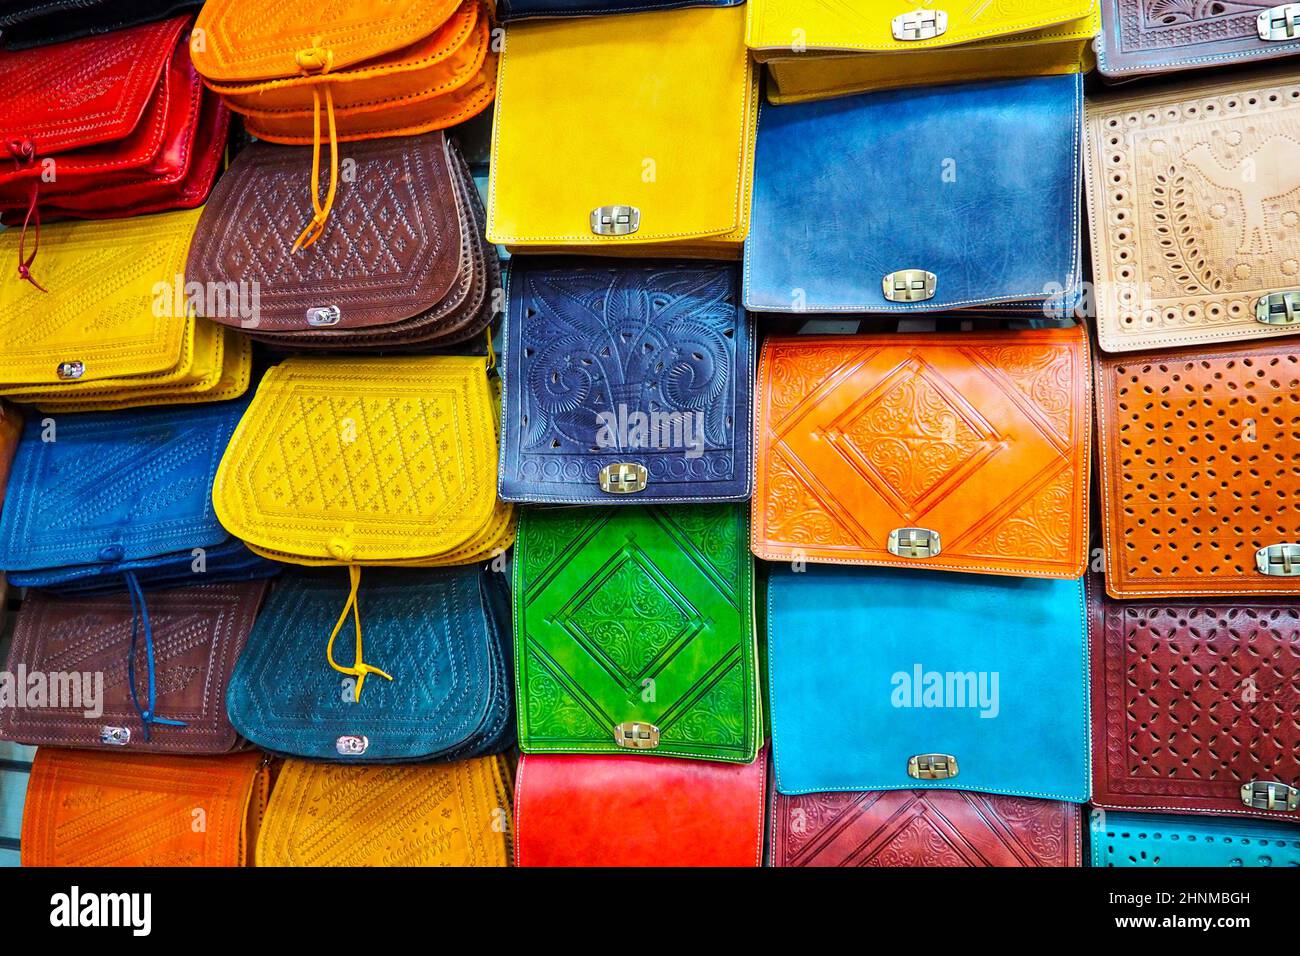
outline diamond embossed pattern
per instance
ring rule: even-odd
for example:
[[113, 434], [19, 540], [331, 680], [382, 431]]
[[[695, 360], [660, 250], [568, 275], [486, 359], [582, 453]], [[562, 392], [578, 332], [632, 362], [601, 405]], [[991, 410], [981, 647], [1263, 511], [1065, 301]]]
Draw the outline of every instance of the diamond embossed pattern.
[[1300, 594], [1300, 577], [1264, 576], [1256, 567], [1256, 550], [1278, 543], [1300, 541], [1300, 472], [1294, 451], [1300, 441], [1300, 355], [1288, 345], [1245, 343], [1216, 350], [1106, 358], [1097, 367], [1098, 433], [1107, 590], [1112, 596]]

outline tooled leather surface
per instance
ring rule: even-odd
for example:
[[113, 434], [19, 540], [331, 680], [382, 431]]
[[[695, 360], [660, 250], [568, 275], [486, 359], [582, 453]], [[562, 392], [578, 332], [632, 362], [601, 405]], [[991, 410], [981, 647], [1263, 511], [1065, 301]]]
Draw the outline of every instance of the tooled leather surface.
[[[232, 670], [248, 636], [267, 584], [263, 581], [240, 584], [208, 584], [146, 594], [154, 647], [157, 696], [156, 712], [187, 724], [183, 727], [154, 724], [148, 742], [132, 702], [127, 669], [133, 622], [132, 602], [125, 592], [108, 595], [53, 597], [36, 591], [27, 595], [17, 615], [7, 668], [13, 674], [23, 665], [28, 673], [103, 673], [102, 715], [87, 718], [84, 707], [11, 707], [0, 710], [0, 732], [5, 738], [29, 744], [75, 747], [118, 752], [139, 751], [196, 754], [225, 753], [241, 744], [226, 714], [225, 694]], [[147, 661], [144, 643], [139, 641], [136, 656], [137, 693], [146, 701]], [[104, 726], [129, 729], [131, 737], [126, 746], [102, 744], [100, 732]]]
[[[755, 554], [774, 561], [799, 555], [813, 561], [931, 567], [980, 572], [1076, 577], [1083, 572], [1086, 546], [1089, 415], [1088, 351], [1082, 328], [1015, 332], [869, 336], [852, 339], [824, 336], [770, 337], [764, 343], [758, 379], [753, 544]], [[891, 530], [919, 526], [939, 532], [942, 550], [935, 558], [917, 559], [894, 556], [886, 549]]]
[[777, 867], [836, 866], [908, 867], [1081, 866], [1081, 808], [1069, 803], [957, 791], [896, 790], [861, 793], [843, 792], [785, 796], [772, 791], [770, 864]]
[[[744, 509], [727, 505], [684, 505], [668, 507], [524, 511], [514, 563], [514, 619], [516, 650], [516, 683], [521, 749], [527, 752], [584, 752], [690, 757], [729, 762], [752, 762], [758, 748], [755, 646], [752, 626], [753, 562], [746, 546]], [[613, 743], [613, 726], [626, 721], [650, 722], [661, 729], [657, 750], [624, 750]]]
[[1261, 324], [1254, 319], [1256, 298], [1271, 291], [1300, 290], [1300, 83], [1289, 77], [1185, 82], [1165, 92], [1098, 101], [1089, 109], [1087, 163], [1094, 273], [1098, 286], [1098, 328], [1101, 347], [1111, 352], [1293, 334], [1294, 328]]
[[[343, 761], [335, 745], [341, 735], [361, 735], [369, 739], [368, 750], [352, 760], [364, 763], [463, 758], [510, 747], [513, 716], [507, 664], [501, 644], [501, 622], [492, 622], [497, 609], [486, 590], [486, 573], [474, 567], [430, 570], [376, 569], [363, 574], [359, 595], [362, 611], [365, 657], [393, 676], [393, 682], [370, 678], [358, 703], [348, 694], [341, 675], [328, 666], [325, 655], [326, 639], [348, 595], [347, 573], [341, 569], [287, 574], [265, 605], [234, 674], [228, 698], [231, 720], [249, 740], [266, 750], [321, 760]], [[341, 631], [335, 648], [338, 661], [349, 661], [354, 634], [351, 621]]]
[[1276, 0], [1102, 0], [1102, 40], [1098, 45], [1098, 66], [1105, 75], [1122, 78], [1223, 64], [1235, 64], [1290, 55], [1300, 51], [1300, 40], [1293, 42], [1262, 41], [1258, 35], [1257, 18], [1260, 13], [1280, 5]]
[[1240, 343], [1216, 348], [1105, 357], [1097, 368], [1098, 436], [1107, 590], [1112, 596], [1300, 594], [1300, 578], [1262, 575], [1255, 566], [1256, 550], [1267, 545], [1300, 540], [1300, 474], [1295, 467], [1295, 437], [1300, 420], [1295, 398], [1300, 391], [1300, 354], [1283, 339], [1272, 343]]
[[[96, 753], [39, 748], [33, 763], [24, 811], [22, 837], [22, 864], [31, 866], [239, 866], [250, 856], [243, 837], [249, 816], [259, 812], [262, 755], [255, 752], [218, 756], [182, 756], [122, 753]], [[202, 810], [202, 826], [196, 826], [196, 809]]]
[[1297, 819], [1297, 812], [1253, 811], [1242, 804], [1238, 788], [1251, 781], [1276, 781], [1300, 787], [1300, 607], [1260, 600], [1224, 602], [1190, 599], [1161, 602], [1105, 600], [1095, 586], [1089, 593], [1100, 605], [1092, 639], [1094, 714], [1094, 803], [1105, 807], [1221, 813]]
[[191, 549], [160, 556], [102, 565], [77, 565], [10, 573], [10, 580], [15, 586], [47, 589], [62, 594], [85, 594], [125, 590], [124, 572], [131, 571], [144, 590], [187, 586], [205, 583], [256, 580], [277, 575], [284, 566], [253, 554], [240, 540], [229, 538], [219, 544], [204, 548], [202, 565], [198, 564]]
[[16, 50], [61, 43], [159, 21], [198, 9], [203, 0], [62, 0], [58, 2], [26, 3], [11, 11], [5, 7], [0, 7], [0, 26], [3, 30], [3, 46], [7, 49]]
[[[750, 398], [753, 334], [748, 316], [738, 304], [738, 273], [730, 266], [560, 260], [533, 266], [518, 257], [511, 266], [509, 311], [505, 336], [506, 424], [499, 485], [503, 498], [521, 501], [640, 503], [676, 500], [744, 500], [750, 494]], [[676, 415], [679, 429], [665, 436], [677, 445], [666, 448], [661, 435], [650, 435], [647, 446], [600, 447], [601, 414], [626, 425], [632, 415]], [[606, 464], [634, 462], [646, 466], [650, 480], [645, 492], [621, 498], [599, 491], [598, 474]], [[637, 440], [614, 427], [604, 431], [621, 442]]]
[[397, 766], [342, 766], [286, 760], [277, 782], [257, 846], [258, 866], [507, 866], [510, 858], [511, 819], [507, 772], [498, 757], [484, 757], [445, 765]]
[[1112, 812], [1094, 812], [1090, 829], [1091, 867], [1300, 867], [1300, 833], [1294, 827], [1272, 822], [1172, 815]]

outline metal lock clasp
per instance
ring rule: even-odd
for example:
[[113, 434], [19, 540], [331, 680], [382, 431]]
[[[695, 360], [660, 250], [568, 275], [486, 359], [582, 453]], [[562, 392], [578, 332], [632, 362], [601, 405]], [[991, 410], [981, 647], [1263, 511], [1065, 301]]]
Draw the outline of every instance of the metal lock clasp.
[[640, 223], [640, 210], [636, 207], [625, 205], [609, 205], [595, 208], [590, 215], [590, 226], [592, 233], [599, 235], [618, 236], [631, 234], [638, 231]]
[[1300, 290], [1284, 292], [1276, 292], [1260, 297], [1256, 302], [1255, 316], [1258, 323], [1269, 325], [1289, 325], [1300, 324]]
[[931, 753], [912, 756], [908, 763], [908, 775], [916, 779], [928, 780], [949, 779], [958, 776], [958, 765], [956, 757], [951, 755]]
[[654, 749], [658, 747], [660, 738], [660, 730], [656, 725], [634, 721], [627, 721], [614, 726], [614, 739], [617, 746], [628, 749]]
[[100, 737], [101, 744], [115, 746], [125, 746], [130, 743], [131, 735], [130, 729], [126, 727], [105, 726], [101, 726]]
[[909, 302], [924, 301], [934, 297], [937, 286], [937, 275], [924, 270], [909, 269], [888, 273], [882, 280], [883, 295], [890, 302]]
[[891, 21], [893, 39], [903, 41], [915, 41], [931, 39], [945, 33], [948, 25], [948, 14], [942, 10], [918, 10], [896, 16]]
[[887, 547], [891, 554], [902, 557], [919, 559], [935, 557], [941, 553], [940, 536], [938, 532], [922, 528], [899, 528], [890, 532]]
[[64, 380], [77, 380], [82, 378], [85, 372], [85, 366], [83, 361], [67, 361], [57, 364], [56, 373], [59, 379]]
[[1300, 3], [1289, 3], [1270, 8], [1259, 13], [1257, 20], [1258, 31], [1261, 40], [1272, 42], [1300, 39]]
[[1300, 543], [1281, 543], [1260, 548], [1256, 554], [1257, 570], [1264, 575], [1273, 576], [1300, 576]]
[[309, 326], [316, 327], [326, 327], [338, 324], [341, 319], [341, 308], [335, 305], [320, 307], [314, 307], [306, 309], [306, 319]]
[[599, 471], [599, 487], [604, 492], [612, 494], [632, 494], [644, 490], [648, 483], [648, 472], [644, 465], [625, 463], [607, 465]]
[[1248, 808], [1271, 811], [1294, 811], [1300, 808], [1300, 789], [1277, 781], [1254, 781], [1243, 785], [1240, 792], [1243, 804]]
[[358, 756], [364, 754], [368, 749], [369, 744], [368, 737], [361, 735], [346, 735], [336, 738], [336, 751], [343, 756]]

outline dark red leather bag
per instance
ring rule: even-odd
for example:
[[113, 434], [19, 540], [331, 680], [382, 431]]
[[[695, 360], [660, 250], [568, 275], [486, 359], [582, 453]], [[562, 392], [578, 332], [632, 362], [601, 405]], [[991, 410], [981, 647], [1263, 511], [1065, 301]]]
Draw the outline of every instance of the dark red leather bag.
[[1093, 705], [1093, 804], [1107, 809], [1160, 811], [1289, 819], [1300, 824], [1300, 604], [1269, 598], [1133, 600], [1110, 600], [1095, 577], [1089, 581]]
[[516, 833], [516, 866], [705, 866], [748, 867], [761, 866], [767, 766], [765, 749], [753, 764], [741, 765], [659, 757], [615, 755], [523, 755], [518, 766], [515, 795]]
[[886, 791], [817, 793], [795, 796], [773, 793], [771, 817], [771, 866], [984, 867], [1081, 866], [1081, 808], [1071, 803], [961, 791], [898, 790]]

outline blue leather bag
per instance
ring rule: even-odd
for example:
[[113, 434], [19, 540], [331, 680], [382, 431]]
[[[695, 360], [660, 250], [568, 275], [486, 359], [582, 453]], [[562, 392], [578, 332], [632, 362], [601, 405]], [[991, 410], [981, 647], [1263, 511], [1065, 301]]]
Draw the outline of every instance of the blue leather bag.
[[498, 0], [496, 11], [498, 20], [503, 22], [531, 17], [558, 17], [629, 13], [692, 7], [726, 7], [741, 5], [746, 0]]
[[726, 264], [559, 259], [516, 259], [511, 264], [503, 364], [504, 389], [499, 495], [514, 502], [633, 504], [748, 500], [752, 487], [751, 424], [754, 329], [739, 301], [739, 270]]
[[896, 569], [811, 565], [801, 572], [773, 564], [768, 593], [768, 661], [776, 785], [780, 793], [943, 788], [1082, 802], [1090, 797], [1088, 657], [1083, 582]]
[[1300, 867], [1300, 829], [1291, 824], [1269, 821], [1176, 814], [1150, 814], [1094, 810], [1090, 825], [1091, 867]]
[[[369, 679], [358, 702], [351, 677], [331, 669], [322, 652], [322, 633], [329, 633], [349, 592], [347, 570], [292, 571], [283, 576], [267, 600], [238, 661], [226, 697], [231, 722], [244, 737], [263, 749], [286, 755], [331, 761], [366, 762], [449, 761], [502, 752], [514, 745], [515, 730], [508, 651], [508, 598], [503, 576], [471, 566], [432, 569], [375, 569], [367, 571], [360, 588], [366, 656], [395, 680]], [[339, 632], [334, 653], [346, 662], [356, 634], [350, 621]]]
[[750, 234], [744, 249], [744, 306], [766, 312], [912, 312], [994, 306], [1057, 315], [1077, 304], [1081, 282], [1080, 153], [1083, 94], [1081, 74], [893, 90], [807, 103], [762, 107], [758, 134]]

